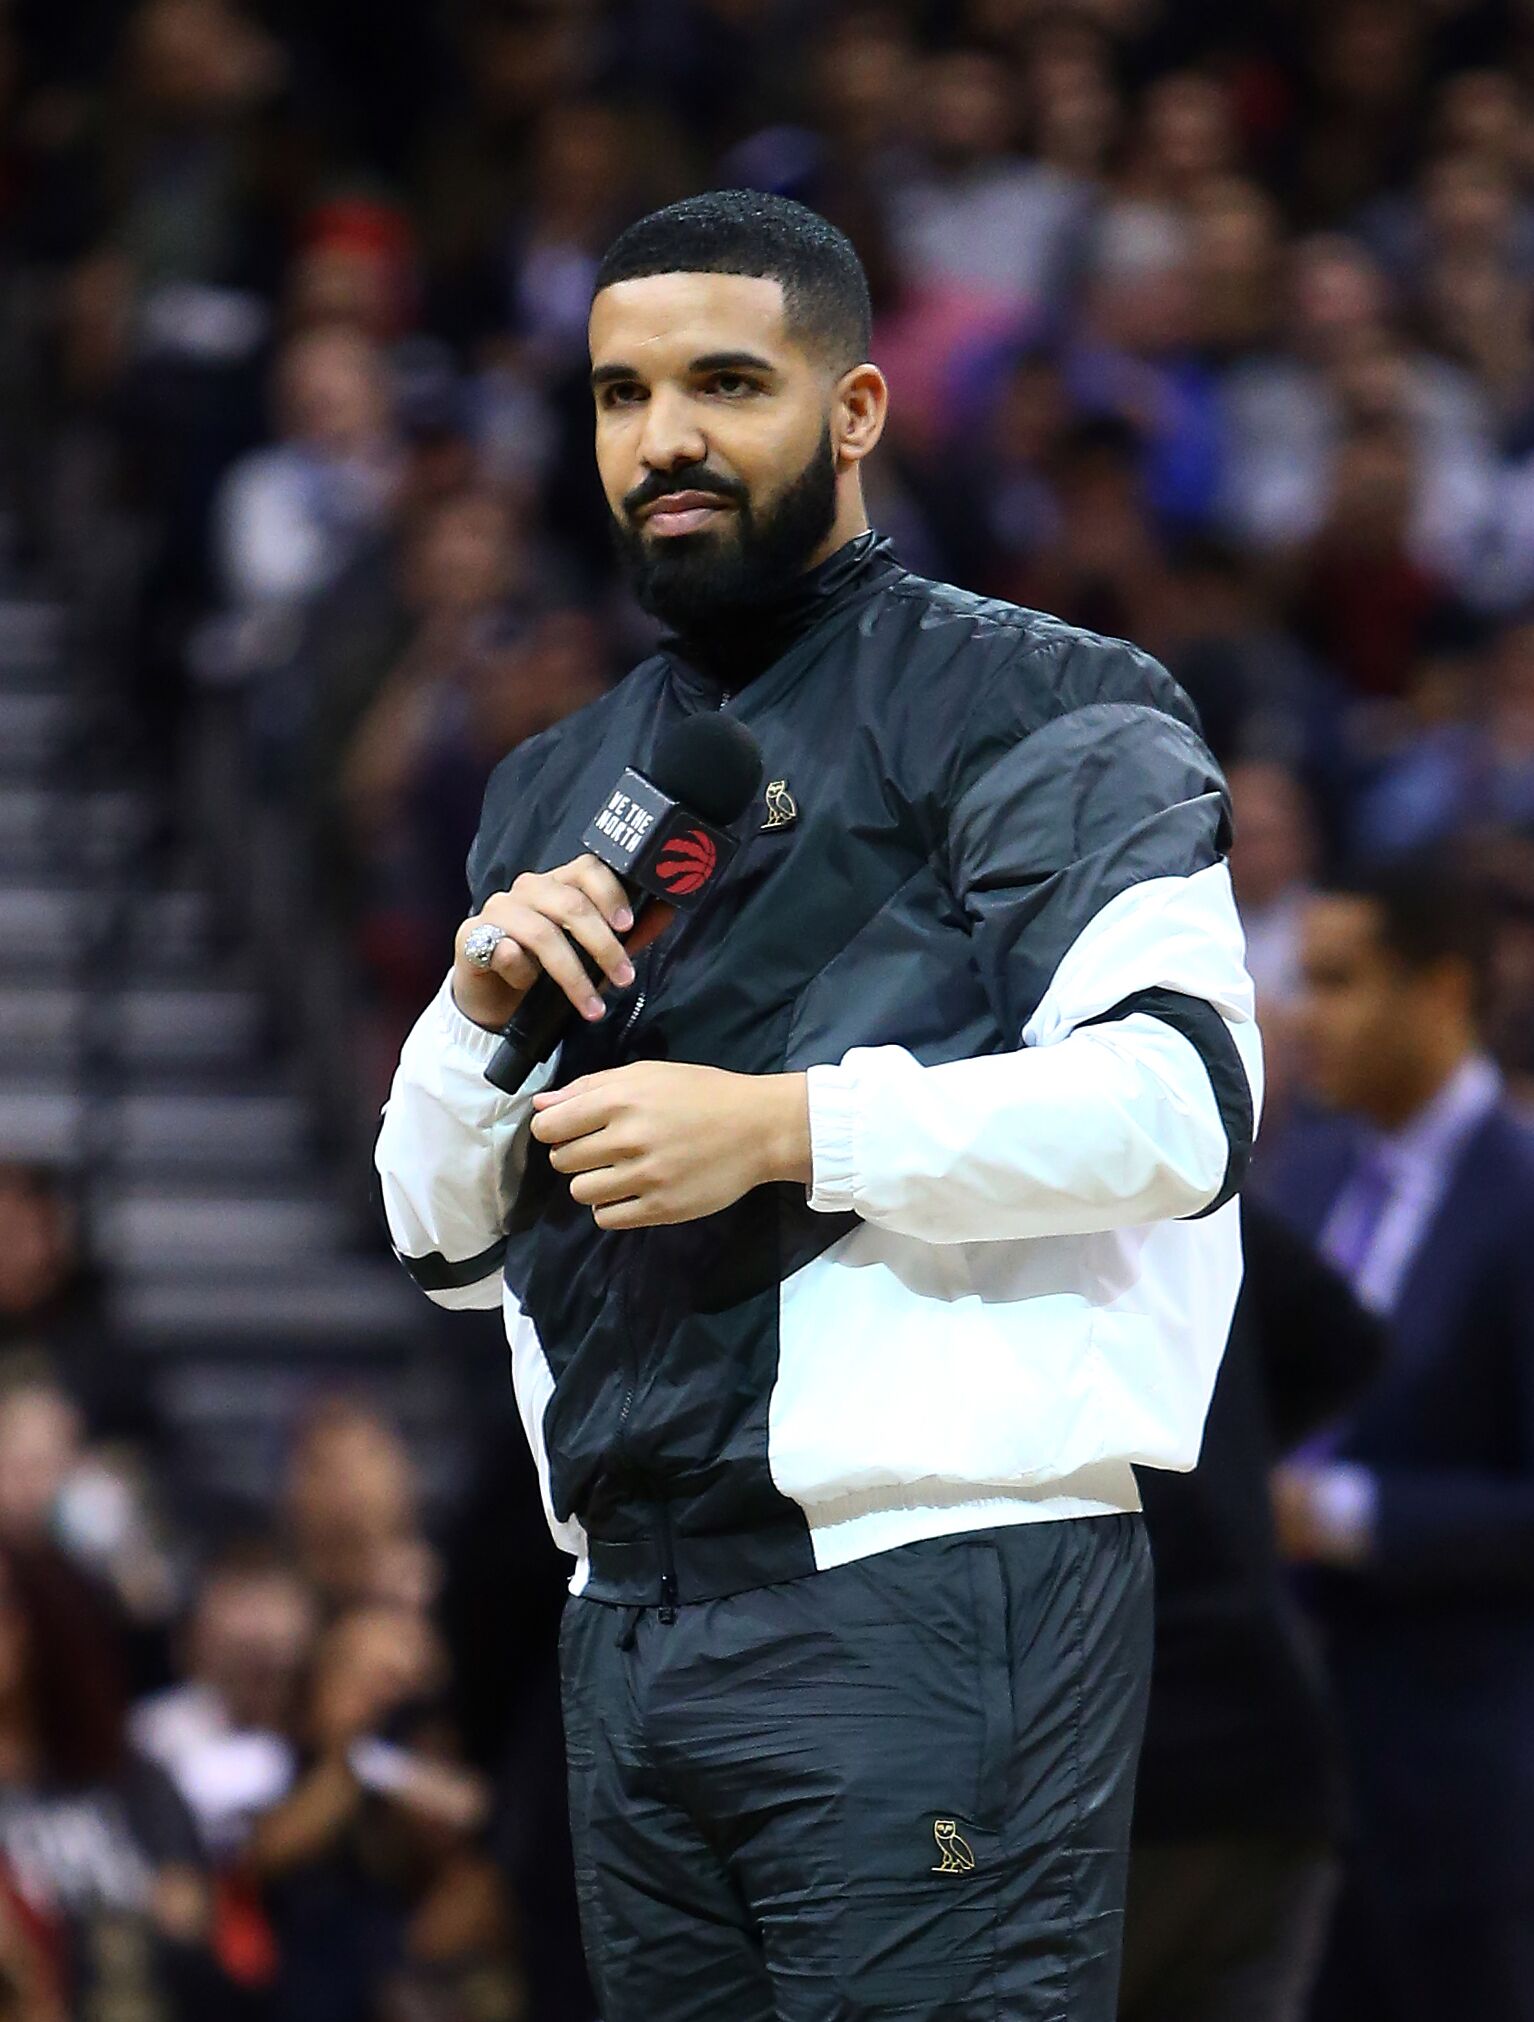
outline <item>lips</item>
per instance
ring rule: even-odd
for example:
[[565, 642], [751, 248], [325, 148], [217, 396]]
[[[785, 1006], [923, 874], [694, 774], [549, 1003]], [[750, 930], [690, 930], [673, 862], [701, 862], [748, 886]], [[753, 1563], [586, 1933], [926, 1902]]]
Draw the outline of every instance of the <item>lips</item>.
[[706, 525], [714, 514], [731, 509], [729, 502], [719, 495], [691, 490], [662, 495], [640, 514], [650, 532], [665, 536], [685, 534]]

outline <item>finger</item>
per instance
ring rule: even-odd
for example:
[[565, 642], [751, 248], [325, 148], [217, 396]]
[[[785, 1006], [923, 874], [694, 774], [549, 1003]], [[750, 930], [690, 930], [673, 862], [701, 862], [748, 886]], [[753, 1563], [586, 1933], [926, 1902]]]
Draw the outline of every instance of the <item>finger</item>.
[[[546, 976], [559, 987], [583, 1017], [594, 1021], [605, 1015], [605, 1008], [573, 943], [557, 922], [524, 904], [502, 921], [510, 935]], [[503, 952], [504, 944], [496, 950], [497, 957]]]
[[481, 911], [463, 922], [455, 941], [455, 961], [463, 961], [463, 944], [469, 933], [481, 925], [490, 924], [497, 926], [508, 936], [494, 948], [490, 964], [491, 971], [517, 991], [526, 991], [540, 974], [536, 961], [523, 950], [511, 931], [511, 920], [517, 916], [517, 910], [509, 895], [502, 893], [489, 898]]
[[611, 1110], [601, 1092], [588, 1090], [582, 1096], [535, 1114], [530, 1125], [531, 1132], [540, 1142], [551, 1146], [563, 1144], [601, 1129], [611, 1121]]
[[620, 1160], [631, 1155], [615, 1144], [611, 1131], [598, 1129], [555, 1145], [550, 1154], [549, 1163], [554, 1170], [566, 1175], [583, 1173], [614, 1165]]
[[605, 1230], [631, 1230], [664, 1224], [673, 1219], [653, 1202], [636, 1197], [597, 1207], [593, 1211], [593, 1218], [597, 1226]]
[[576, 1174], [570, 1181], [571, 1197], [582, 1205], [599, 1206], [635, 1197], [642, 1180], [635, 1160], [626, 1160], [617, 1165], [609, 1164], [595, 1170]]
[[627, 987], [634, 979], [634, 967], [597, 901], [581, 888], [549, 878], [530, 900], [536, 910], [559, 922], [568, 936], [573, 937], [588, 953], [616, 987]]
[[526, 991], [536, 982], [542, 972], [536, 958], [522, 948], [521, 943], [508, 933], [508, 937], [497, 945], [492, 954], [490, 969], [519, 991]]
[[596, 856], [589, 852], [554, 871], [553, 876], [576, 886], [589, 897], [616, 932], [626, 932], [633, 923], [633, 913], [630, 899], [617, 875]]

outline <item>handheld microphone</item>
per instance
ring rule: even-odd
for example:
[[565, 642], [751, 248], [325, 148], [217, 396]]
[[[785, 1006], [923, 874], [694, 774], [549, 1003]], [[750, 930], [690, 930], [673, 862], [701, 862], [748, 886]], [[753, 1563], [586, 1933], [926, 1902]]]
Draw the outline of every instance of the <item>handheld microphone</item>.
[[[763, 767], [758, 742], [738, 719], [712, 712], [690, 716], [666, 731], [645, 774], [627, 767], [582, 835], [582, 844], [618, 875], [631, 902], [636, 922], [624, 944], [631, 949], [645, 947], [675, 911], [694, 911], [717, 885], [738, 846], [725, 831], [744, 811], [760, 787]], [[512, 1094], [553, 1051], [576, 1012], [566, 994], [548, 976], [540, 976], [527, 991], [486, 1071], [488, 1081]], [[599, 987], [603, 979], [583, 951], [577, 950]]]

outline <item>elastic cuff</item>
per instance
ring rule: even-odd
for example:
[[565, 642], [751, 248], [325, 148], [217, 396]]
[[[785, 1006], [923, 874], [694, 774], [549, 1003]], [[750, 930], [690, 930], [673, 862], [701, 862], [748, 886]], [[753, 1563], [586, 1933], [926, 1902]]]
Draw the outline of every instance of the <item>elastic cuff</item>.
[[478, 1025], [461, 1012], [452, 994], [452, 975], [450, 971], [436, 998], [438, 1017], [438, 1033], [443, 1042], [468, 1054], [479, 1064], [488, 1065], [501, 1042], [502, 1033]]
[[854, 1153], [856, 1095], [853, 1074], [843, 1066], [822, 1065], [810, 1067], [806, 1072], [813, 1182], [807, 1196], [808, 1206], [815, 1211], [845, 1213], [855, 1208], [856, 1176]]

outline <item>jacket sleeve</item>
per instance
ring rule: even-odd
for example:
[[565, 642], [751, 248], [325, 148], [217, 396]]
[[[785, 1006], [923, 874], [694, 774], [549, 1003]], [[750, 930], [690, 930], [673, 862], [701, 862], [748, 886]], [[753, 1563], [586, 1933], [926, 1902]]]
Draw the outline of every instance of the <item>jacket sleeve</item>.
[[1235, 1194], [1249, 1157], [1261, 1092], [1261, 1059], [1241, 933], [1227, 871], [1228, 807], [1222, 775], [1189, 724], [1147, 702], [1087, 702], [1003, 749], [964, 789], [950, 817], [948, 878], [970, 924], [972, 955], [1009, 1048], [983, 1057], [925, 1066], [900, 1046], [860, 1049], [808, 1073], [813, 1164], [812, 1208], [857, 1214], [899, 1233], [938, 1243], [1084, 1233], [1214, 1212]]
[[1344, 1576], [1354, 1583], [1401, 1597], [1534, 1596], [1534, 1263], [1521, 1244], [1503, 1263], [1480, 1297], [1461, 1311], [1454, 1351], [1462, 1385], [1484, 1385], [1487, 1397], [1496, 1399], [1496, 1454], [1454, 1466], [1403, 1459], [1363, 1460], [1373, 1491], [1368, 1547], [1363, 1562]]
[[484, 1078], [500, 1036], [469, 1021], [455, 1005], [447, 979], [406, 1040], [383, 1114], [375, 1155], [385, 1220], [396, 1255], [421, 1289], [438, 1304], [452, 1310], [499, 1307], [506, 1226], [526, 1155], [533, 1096], [554, 1079], [558, 1051], [513, 1095], [505, 1095]]

